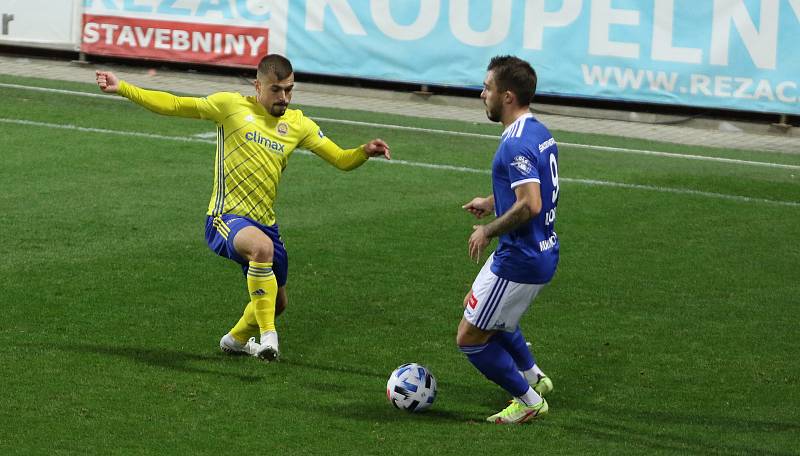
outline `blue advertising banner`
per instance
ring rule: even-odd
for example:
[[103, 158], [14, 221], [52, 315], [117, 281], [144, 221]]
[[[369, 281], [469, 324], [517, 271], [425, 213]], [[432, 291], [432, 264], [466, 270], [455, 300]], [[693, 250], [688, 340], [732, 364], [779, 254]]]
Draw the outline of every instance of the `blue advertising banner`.
[[[104, 18], [124, 17], [130, 31], [110, 20], [106, 24], [95, 21], [84, 33], [83, 42], [134, 49], [143, 45], [128, 36], [159, 36], [157, 58], [181, 60], [209, 40], [186, 25], [177, 30], [175, 23], [212, 24], [266, 29], [266, 51], [287, 54], [298, 72], [446, 86], [481, 87], [488, 59], [499, 54], [513, 54], [531, 61], [539, 76], [539, 94], [681, 105], [800, 115], [800, 0], [84, 0], [86, 14]], [[238, 35], [219, 35], [232, 45], [207, 48], [208, 53], [235, 51]], [[128, 19], [158, 21], [162, 25], [139, 29]], [[164, 57], [183, 42], [174, 57]]]
[[531, 61], [540, 77], [539, 93], [576, 97], [583, 97], [792, 114], [800, 114], [800, 0], [385, 0], [307, 0], [302, 7], [290, 10], [287, 52], [300, 71], [439, 85], [480, 87], [488, 59], [497, 54], [513, 54]]

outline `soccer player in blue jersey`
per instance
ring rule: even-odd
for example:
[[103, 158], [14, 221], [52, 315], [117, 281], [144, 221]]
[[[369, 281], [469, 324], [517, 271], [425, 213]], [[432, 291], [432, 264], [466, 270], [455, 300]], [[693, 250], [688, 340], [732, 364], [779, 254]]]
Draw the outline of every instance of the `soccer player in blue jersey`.
[[217, 125], [217, 137], [213, 189], [207, 213], [205, 232], [207, 244], [216, 253], [239, 263], [244, 271], [250, 298], [239, 321], [220, 340], [220, 350], [230, 354], [250, 354], [270, 362], [280, 356], [275, 319], [287, 306], [286, 286], [288, 266], [288, 257], [278, 229], [274, 208], [280, 177], [293, 151], [299, 147], [308, 149], [339, 169], [352, 170], [374, 156], [390, 159], [390, 148], [382, 139], [374, 139], [356, 148], [343, 150], [323, 134], [318, 125], [300, 111], [288, 108], [294, 88], [294, 73], [290, 61], [283, 56], [272, 54], [264, 57], [258, 65], [254, 96], [244, 96], [238, 93], [222, 92], [212, 94], [204, 98], [180, 97], [165, 92], [145, 90], [121, 80], [111, 72], [97, 71], [95, 80], [102, 91], [121, 95], [158, 114], [210, 120]]
[[538, 366], [519, 327], [519, 321], [541, 289], [551, 280], [556, 270], [559, 256], [559, 241], [554, 228], [559, 193], [558, 176], [558, 152], [556, 144], [548, 129], [534, 118], [529, 109], [537, 84], [536, 73], [528, 62], [512, 56], [496, 56], [489, 63], [481, 95], [489, 119], [505, 126], [492, 163], [492, 196], [475, 198], [462, 207], [480, 219], [494, 211], [496, 218], [489, 223], [475, 225], [468, 242], [469, 256], [477, 262], [492, 238], [498, 237], [497, 249], [487, 259], [464, 300], [464, 313], [457, 332], [457, 343], [460, 349], [481, 373], [508, 392], [513, 398], [509, 407], [487, 418], [490, 422], [503, 424], [524, 423], [548, 412], [548, 404], [543, 396], [552, 391], [553, 383]]

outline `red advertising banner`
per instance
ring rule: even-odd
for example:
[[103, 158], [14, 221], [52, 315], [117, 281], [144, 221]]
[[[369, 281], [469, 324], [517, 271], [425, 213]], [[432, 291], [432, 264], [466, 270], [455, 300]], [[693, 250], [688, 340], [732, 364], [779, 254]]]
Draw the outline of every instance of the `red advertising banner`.
[[263, 28], [167, 21], [113, 16], [84, 15], [81, 51], [90, 54], [172, 61], [191, 62], [207, 64], [250, 67], [255, 67], [268, 49], [268, 28]]

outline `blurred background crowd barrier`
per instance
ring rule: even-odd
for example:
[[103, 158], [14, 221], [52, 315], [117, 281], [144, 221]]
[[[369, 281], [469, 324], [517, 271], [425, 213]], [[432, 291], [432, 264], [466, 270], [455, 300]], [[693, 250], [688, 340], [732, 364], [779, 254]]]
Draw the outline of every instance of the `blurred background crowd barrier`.
[[0, 0], [0, 45], [75, 51], [84, 57], [100, 56], [233, 67], [252, 68], [264, 53], [281, 53], [290, 58], [299, 73], [422, 85], [480, 89], [487, 61], [496, 54], [513, 54], [531, 61], [539, 74], [539, 93], [558, 97], [720, 109], [800, 116], [800, 50], [800, 0], [513, 0], [4, 0]]

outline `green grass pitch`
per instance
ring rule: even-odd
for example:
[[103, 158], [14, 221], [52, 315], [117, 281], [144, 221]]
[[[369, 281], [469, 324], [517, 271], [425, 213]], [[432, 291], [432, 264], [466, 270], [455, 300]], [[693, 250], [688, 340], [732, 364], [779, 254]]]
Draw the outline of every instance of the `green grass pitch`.
[[[290, 255], [289, 308], [278, 322], [284, 356], [278, 364], [223, 356], [217, 341], [237, 319], [248, 297], [238, 266], [211, 253], [203, 241], [203, 225], [212, 183], [214, 142], [194, 136], [215, 131], [212, 123], [156, 116], [129, 102], [0, 86], [0, 205], [3, 222], [0, 257], [0, 455], [169, 454], [370, 455], [557, 454], [623, 455], [800, 454], [800, 155], [700, 148], [559, 131], [561, 192], [556, 225], [563, 248], [558, 274], [521, 322], [542, 367], [555, 381], [548, 416], [527, 426], [499, 427], [481, 421], [504, 406], [507, 395], [476, 372], [453, 342], [462, 299], [479, 269], [466, 255], [473, 219], [459, 207], [471, 198], [491, 192], [489, 170], [500, 127], [303, 106], [310, 117], [374, 122], [374, 126], [319, 120], [326, 134], [347, 148], [377, 136], [388, 140], [397, 163], [370, 162], [350, 173], [340, 172], [314, 156], [299, 153], [290, 160], [278, 195], [277, 216]], [[390, 372], [405, 361], [428, 365], [440, 383], [437, 401], [426, 414], [407, 414], [388, 405], [383, 388]], [[0, 76], [0, 83], [99, 93], [90, 85]], [[726, 162], [593, 149], [565, 144], [597, 145], [739, 160]], [[394, 129], [392, 125], [486, 134], [482, 137]]]

